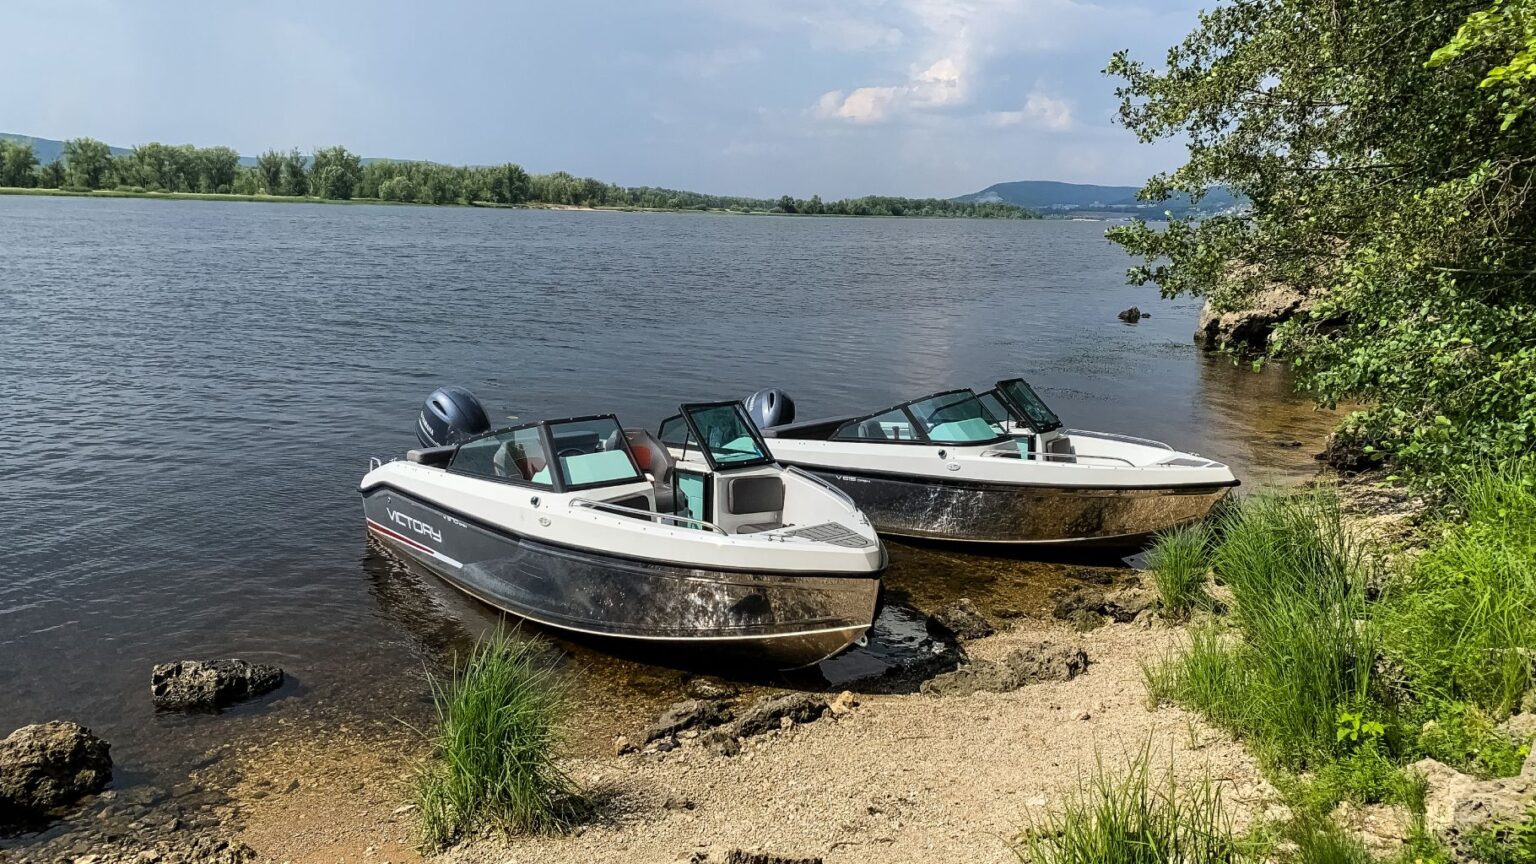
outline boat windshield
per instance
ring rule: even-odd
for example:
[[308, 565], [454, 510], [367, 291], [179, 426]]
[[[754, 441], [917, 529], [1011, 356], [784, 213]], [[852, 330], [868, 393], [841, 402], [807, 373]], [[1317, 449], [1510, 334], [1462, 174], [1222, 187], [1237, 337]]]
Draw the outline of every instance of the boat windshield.
[[611, 415], [550, 422], [548, 428], [563, 488], [582, 488], [638, 481], [644, 479], [628, 450], [626, 440], [618, 421]]
[[1021, 417], [1038, 433], [1046, 432], [1062, 427], [1062, 421], [1043, 401], [1022, 377], [998, 382], [997, 391]]
[[772, 461], [772, 457], [752, 422], [738, 402], [682, 405], [682, 413], [692, 434], [690, 443], [702, 442], [702, 451], [713, 468], [717, 470], [765, 464]]
[[927, 440], [934, 443], [969, 444], [993, 441], [1006, 436], [1006, 430], [972, 391], [962, 390], [938, 395], [911, 403], [907, 407], [913, 417], [920, 425]]

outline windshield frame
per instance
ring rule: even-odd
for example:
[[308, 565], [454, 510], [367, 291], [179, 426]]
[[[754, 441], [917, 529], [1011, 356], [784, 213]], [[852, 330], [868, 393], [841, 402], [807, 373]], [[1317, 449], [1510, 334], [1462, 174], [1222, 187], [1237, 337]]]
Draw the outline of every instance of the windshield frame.
[[[917, 404], [951, 395], [964, 394], [979, 404], [984, 414], [990, 414], [973, 389], [967, 388], [956, 388], [926, 395], [850, 419], [839, 426], [827, 440], [861, 443], [875, 443], [899, 445], [915, 445], [952, 447], [959, 446], [988, 446], [1011, 438], [1005, 430], [990, 439], [964, 442], [936, 441], [930, 437], [924, 423], [917, 418], [911, 407]], [[895, 411], [901, 411], [907, 418], [916, 436], [908, 439], [877, 439], [861, 437], [838, 437], [838, 433], [844, 429]]]
[[[685, 403], [679, 406], [679, 411], [691, 435], [693, 445], [702, 455], [713, 472], [722, 472], [774, 464], [776, 460], [740, 400], [698, 403]], [[709, 446], [703, 442], [708, 441], [693, 418], [693, 411], [723, 408], [729, 407], [743, 422], [746, 429], [762, 456], [746, 460], [723, 462], [716, 459]], [[684, 452], [688, 449], [685, 443]]]
[[[644, 482], [649, 483], [630, 447], [621, 422], [615, 414], [595, 414], [541, 421], [540, 425], [544, 426], [544, 438], [549, 442], [553, 468], [551, 473], [557, 485], [557, 490], [563, 492], [628, 485]], [[625, 454], [631, 467], [636, 472], [633, 478], [620, 478], [576, 484], [566, 482], [565, 469], [561, 464], [558, 450], [553, 447], [556, 443], [554, 427], [562, 424], [604, 420], [612, 420], [619, 433], [620, 448]]]
[[559, 463], [552, 426], [567, 423], [606, 419], [612, 420], [620, 430], [620, 444], [632, 467], [639, 472], [638, 463], [623, 432], [623, 426], [615, 414], [595, 414], [555, 419], [532, 421], [487, 431], [457, 444], [452, 458], [456, 459], [461, 448], [474, 442], [531, 428], [538, 428], [540, 444], [548, 456], [545, 461], [549, 469], [550, 483], [542, 484], [520, 478], [491, 476], [454, 468], [451, 460], [444, 470], [456, 475], [546, 492], [561, 493], [649, 482], [642, 472], [635, 479], [618, 479], [579, 484], [568, 484]]
[[[1021, 376], [997, 381], [993, 391], [1013, 416], [1015, 421], [1024, 424], [1037, 434], [1041, 434], [1063, 428], [1063, 423], [1058, 415], [1039, 395], [1033, 386]], [[1021, 404], [1010, 395], [1005, 388], [1016, 383], [1021, 385], [1033, 396], [1035, 401], [1050, 417], [1034, 417], [1026, 406]]]

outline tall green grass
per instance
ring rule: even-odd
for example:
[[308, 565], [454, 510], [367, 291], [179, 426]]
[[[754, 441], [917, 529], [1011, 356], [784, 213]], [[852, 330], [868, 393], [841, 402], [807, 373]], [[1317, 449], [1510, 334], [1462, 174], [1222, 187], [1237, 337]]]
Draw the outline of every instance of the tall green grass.
[[1166, 532], [1158, 537], [1148, 556], [1151, 577], [1165, 611], [1174, 619], [1187, 618], [1192, 611], [1209, 603], [1209, 596], [1206, 591], [1206, 583], [1210, 568], [1209, 551], [1212, 539], [1210, 530], [1203, 522]]
[[1365, 589], [1373, 574], [1371, 560], [1344, 528], [1336, 498], [1323, 491], [1302, 494], [1259, 496], [1224, 514], [1216, 528], [1220, 538], [1212, 557], [1214, 570], [1232, 590], [1234, 631], [1227, 637], [1211, 626], [1194, 630], [1188, 651], [1148, 675], [1155, 696], [1183, 703], [1206, 714], [1212, 721], [1250, 739], [1265, 760], [1296, 771], [1326, 760], [1347, 747], [1335, 738], [1342, 711], [1358, 712], [1367, 704], [1371, 670], [1376, 651], [1375, 632], [1367, 613]]
[[568, 710], [568, 689], [554, 669], [554, 655], [539, 643], [500, 631], [478, 643], [470, 658], [447, 683], [432, 682], [438, 722], [431, 757], [418, 774], [416, 791], [423, 845], [435, 849], [443, 847], [479, 827], [487, 826], [510, 832], [542, 833], [563, 830], [573, 822], [580, 797], [576, 785], [559, 764], [561, 723]]
[[1063, 810], [1022, 833], [1012, 847], [1019, 860], [1031, 864], [1169, 864], [1189, 862], [1233, 862], [1256, 860], [1244, 842], [1233, 835], [1231, 824], [1223, 809], [1219, 790], [1207, 779], [1191, 787], [1179, 787], [1172, 775], [1155, 784], [1151, 777], [1149, 749], [1144, 747], [1122, 775], [1108, 773], [1101, 762], [1077, 792], [1068, 798]]
[[1387, 650], [1403, 667], [1414, 688], [1436, 698], [1467, 701], [1498, 717], [1514, 710], [1533, 683], [1532, 657], [1536, 655], [1536, 461], [1528, 459], [1468, 473], [1452, 483], [1453, 498], [1465, 518], [1445, 529], [1444, 535], [1408, 567], [1407, 577], [1386, 604]]

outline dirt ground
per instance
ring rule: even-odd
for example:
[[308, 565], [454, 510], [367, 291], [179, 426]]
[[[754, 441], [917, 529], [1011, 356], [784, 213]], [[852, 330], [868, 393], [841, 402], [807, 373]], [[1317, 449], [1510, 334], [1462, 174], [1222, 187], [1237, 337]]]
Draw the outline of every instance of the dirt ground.
[[[740, 848], [843, 862], [1013, 861], [1009, 839], [1059, 804], [1098, 763], [1113, 771], [1145, 747], [1151, 747], [1154, 768], [1194, 781], [1206, 775], [1220, 784], [1229, 813], [1240, 827], [1279, 799], [1240, 745], [1176, 707], [1149, 711], [1140, 663], [1162, 657], [1184, 638], [1180, 630], [1121, 623], [1078, 635], [1057, 622], [1023, 619], [1012, 630], [968, 644], [972, 657], [998, 658], [1016, 644], [1047, 638], [1083, 646], [1091, 659], [1089, 669], [1074, 681], [1031, 685], [1010, 693], [937, 698], [917, 694], [862, 696], [853, 712], [749, 739], [738, 757], [721, 757], [690, 741], [674, 752], [574, 759], [570, 771], [601, 801], [599, 816], [570, 836], [509, 839], [486, 836], [438, 856], [444, 864], [594, 862], [678, 862], [709, 850]], [[257, 753], [233, 794], [242, 840], [271, 862], [412, 862], [422, 860], [411, 844], [415, 815], [409, 804], [408, 778], [421, 746], [406, 734], [396, 741], [337, 739], [284, 749], [281, 759]], [[637, 731], [651, 718], [633, 718]]]

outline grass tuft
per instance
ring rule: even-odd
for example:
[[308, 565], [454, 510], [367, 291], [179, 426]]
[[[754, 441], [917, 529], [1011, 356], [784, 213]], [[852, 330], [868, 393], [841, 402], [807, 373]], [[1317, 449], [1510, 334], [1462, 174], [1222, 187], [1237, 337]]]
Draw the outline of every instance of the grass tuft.
[[1401, 665], [1416, 691], [1441, 700], [1468, 702], [1496, 717], [1507, 716], [1533, 684], [1532, 656], [1536, 656], [1536, 461], [1528, 459], [1468, 473], [1453, 483], [1454, 498], [1466, 519], [1446, 529], [1443, 537], [1409, 566], [1406, 578], [1386, 604], [1387, 652]]
[[479, 642], [468, 660], [447, 683], [432, 681], [438, 724], [431, 758], [418, 774], [416, 790], [422, 843], [430, 849], [440, 849], [482, 825], [511, 833], [547, 833], [567, 829], [577, 816], [579, 789], [559, 765], [560, 725], [568, 707], [568, 690], [554, 670], [555, 656], [541, 643], [499, 631]]
[[1210, 598], [1205, 587], [1210, 568], [1209, 553], [1212, 538], [1209, 527], [1202, 522], [1166, 532], [1158, 537], [1148, 556], [1151, 576], [1164, 608], [1172, 618], [1185, 619], [1195, 610], [1209, 606]]
[[1155, 695], [1199, 710], [1213, 722], [1249, 739], [1266, 762], [1299, 771], [1354, 748], [1337, 737], [1342, 711], [1363, 712], [1376, 650], [1374, 633], [1365, 608], [1365, 587], [1371, 576], [1371, 563], [1343, 527], [1336, 499], [1323, 491], [1304, 494], [1256, 497], [1223, 515], [1212, 560], [1216, 572], [1232, 590], [1236, 639], [1226, 639], [1213, 626], [1194, 629], [1187, 652], [1147, 677]]
[[1189, 789], [1178, 786], [1171, 774], [1161, 783], [1153, 783], [1150, 772], [1150, 751], [1145, 746], [1124, 773], [1117, 776], [1107, 773], [1102, 763], [1059, 813], [1021, 833], [1012, 848], [1020, 861], [1030, 864], [1161, 864], [1165, 862], [1238, 862], [1252, 858], [1242, 839], [1234, 837], [1217, 788], [1207, 778]]

